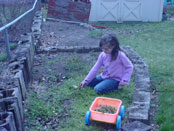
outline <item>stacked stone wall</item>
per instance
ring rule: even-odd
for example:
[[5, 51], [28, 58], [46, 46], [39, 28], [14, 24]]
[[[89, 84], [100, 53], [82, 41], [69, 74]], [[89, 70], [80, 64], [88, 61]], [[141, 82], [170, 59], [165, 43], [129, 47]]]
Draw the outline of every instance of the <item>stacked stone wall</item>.
[[144, 60], [131, 48], [128, 46], [123, 46], [122, 49], [130, 59], [132, 62], [134, 66], [134, 73], [135, 91], [133, 97], [132, 103], [128, 110], [128, 118], [130, 122], [130, 123], [124, 126], [123, 129], [124, 131], [137, 130], [141, 130], [146, 131], [151, 130], [151, 127], [149, 125], [149, 120], [150, 102], [150, 79], [149, 74], [148, 67]]
[[32, 28], [32, 32], [21, 35], [21, 39], [18, 43], [18, 46], [9, 62], [7, 74], [3, 75], [5, 77], [0, 77], [0, 126], [0, 130], [9, 131], [23, 131], [24, 113], [23, 100], [24, 102], [26, 98], [26, 94], [28, 86], [32, 83], [32, 71], [34, 59], [34, 56], [39, 45], [39, 40], [41, 33], [42, 18], [42, 14], [39, 10], [35, 15], [33, 22]]

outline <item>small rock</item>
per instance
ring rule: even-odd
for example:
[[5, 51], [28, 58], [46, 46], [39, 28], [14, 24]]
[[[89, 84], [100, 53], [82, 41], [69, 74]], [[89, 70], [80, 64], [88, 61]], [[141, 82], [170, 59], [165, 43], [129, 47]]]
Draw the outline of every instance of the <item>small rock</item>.
[[47, 19], [43, 18], [43, 22], [46, 22], [46, 20]]
[[80, 88], [76, 85], [73, 85], [73, 88], [78, 89], [76, 88]]

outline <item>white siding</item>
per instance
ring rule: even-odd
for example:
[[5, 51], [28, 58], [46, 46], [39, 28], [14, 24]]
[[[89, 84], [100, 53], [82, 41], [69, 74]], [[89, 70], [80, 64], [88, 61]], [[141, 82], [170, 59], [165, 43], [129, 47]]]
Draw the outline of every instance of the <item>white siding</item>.
[[142, 15], [143, 13], [142, 17], [142, 21], [151, 21], [155, 22], [163, 20], [162, 19], [163, 4], [163, 0], [143, 0], [142, 3], [143, 7], [142, 5]]
[[[155, 22], [160, 21], [162, 20], [163, 2], [163, 0], [90, 0], [92, 5], [89, 19], [90, 22], [105, 21], [113, 21], [117, 22], [124, 21], [141, 21], [146, 22], [151, 21]], [[120, 2], [117, 4], [115, 3]], [[103, 5], [104, 3], [104, 7]], [[114, 6], [115, 4], [115, 8]]]

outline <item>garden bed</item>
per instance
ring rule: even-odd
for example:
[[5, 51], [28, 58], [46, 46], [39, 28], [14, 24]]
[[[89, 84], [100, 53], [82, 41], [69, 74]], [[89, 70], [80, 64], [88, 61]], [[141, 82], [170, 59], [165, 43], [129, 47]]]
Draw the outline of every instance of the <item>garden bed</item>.
[[[90, 127], [85, 126], [84, 119], [85, 112], [88, 110], [92, 100], [98, 96], [93, 89], [88, 87], [80, 88], [80, 83], [85, 77], [98, 58], [99, 52], [94, 52], [92, 51], [88, 53], [72, 53], [68, 52], [62, 53], [58, 52], [50, 53], [40, 53], [35, 56], [33, 71], [33, 83], [29, 91], [28, 97], [26, 104], [26, 119], [25, 128], [34, 130], [39, 129], [61, 130], [65, 129], [66, 130], [96, 130], [105, 129], [111, 131], [115, 129], [114, 125], [106, 124], [102, 124], [95, 122], [91, 125], [94, 125]], [[43, 23], [41, 41], [39, 49], [55, 48], [61, 46], [85, 46], [83, 47], [97, 46], [100, 38], [107, 30], [92, 30], [88, 29], [76, 24], [71, 24], [59, 22], [46, 21], [48, 22]], [[115, 92], [103, 95], [107, 97], [118, 98], [124, 98], [124, 103], [126, 107], [131, 103], [133, 88], [127, 88], [122, 90], [117, 93]], [[133, 87], [133, 82], [131, 82], [131, 87]]]
[[[94, 125], [90, 127], [85, 126], [84, 119], [85, 112], [89, 109], [90, 104], [93, 99], [98, 96], [92, 88], [87, 87], [81, 88], [79, 87], [80, 83], [88, 72], [95, 62], [100, 52], [91, 52], [89, 53], [84, 53], [80, 54], [76, 53], [68, 53], [46, 54], [40, 54], [35, 56], [35, 61], [33, 71], [33, 83], [29, 90], [28, 98], [26, 102], [26, 108], [25, 113], [26, 119], [25, 128], [28, 129], [34, 129], [32, 130], [41, 129], [61, 130], [64, 128], [68, 130], [72, 129], [77, 130], [89, 129], [94, 130], [106, 129], [111, 131], [115, 129], [114, 125], [106, 124], [102, 124], [95, 122], [91, 125]], [[126, 106], [131, 103], [132, 94], [127, 92], [132, 92], [132, 88], [127, 88], [127, 89], [120, 91], [117, 93], [115, 92], [103, 95], [107, 97], [118, 98], [125, 98], [124, 102]]]

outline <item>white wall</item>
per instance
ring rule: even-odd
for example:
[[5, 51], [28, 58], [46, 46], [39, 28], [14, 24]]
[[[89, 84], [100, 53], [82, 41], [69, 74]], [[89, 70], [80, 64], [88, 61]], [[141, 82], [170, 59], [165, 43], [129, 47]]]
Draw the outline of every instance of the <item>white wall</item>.
[[90, 23], [91, 22], [97, 21], [97, 3], [99, 2], [96, 2], [100, 0], [90, 0], [91, 2], [91, 9], [89, 19]]
[[163, 0], [142, 0], [142, 6], [143, 4], [142, 9], [142, 21], [151, 21], [156, 22], [154, 21], [158, 22], [156, 21], [161, 21], [162, 19], [163, 3]]

